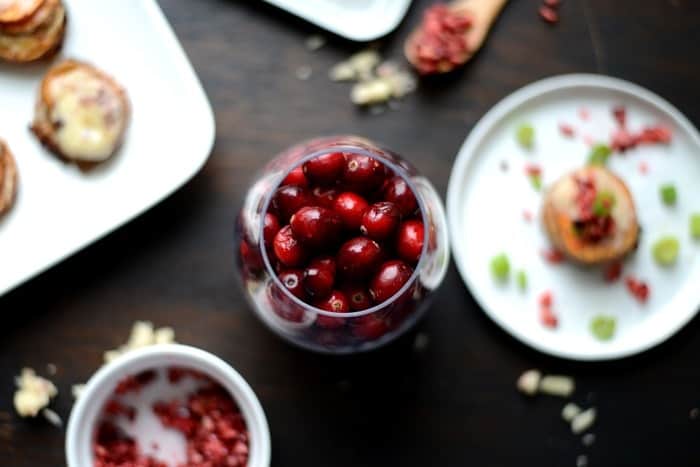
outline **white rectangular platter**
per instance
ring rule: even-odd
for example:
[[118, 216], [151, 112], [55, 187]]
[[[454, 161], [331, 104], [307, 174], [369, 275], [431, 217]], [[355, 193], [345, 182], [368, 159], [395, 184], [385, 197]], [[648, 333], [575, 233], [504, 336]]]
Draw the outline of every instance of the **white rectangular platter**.
[[[5, 139], [16, 159], [19, 173], [19, 189], [15, 206], [0, 222], [0, 295], [102, 237], [165, 198], [197, 173], [209, 156], [215, 137], [214, 117], [208, 100], [187, 58], [155, 0], [64, 0], [68, 13], [68, 27], [63, 48], [55, 59], [28, 65], [0, 64], [0, 138]], [[112, 159], [88, 172], [81, 172], [76, 166], [64, 163], [47, 151], [27, 129], [32, 119], [36, 90], [49, 66], [62, 58], [73, 58], [89, 62], [111, 75], [127, 89], [132, 109], [131, 123], [123, 145]]]

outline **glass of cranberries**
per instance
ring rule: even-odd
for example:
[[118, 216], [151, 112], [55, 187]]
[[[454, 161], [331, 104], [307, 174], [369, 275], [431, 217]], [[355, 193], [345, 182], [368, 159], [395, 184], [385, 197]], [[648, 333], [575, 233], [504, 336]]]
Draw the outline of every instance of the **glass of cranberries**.
[[431, 295], [442, 282], [449, 262], [449, 250], [445, 217], [441, 201], [433, 186], [402, 158], [363, 138], [348, 136], [314, 139], [291, 148], [271, 160], [248, 191], [237, 222], [236, 236], [239, 270], [246, 294], [256, 314], [267, 326], [284, 339], [307, 349], [329, 353], [350, 353], [373, 349], [394, 339], [412, 327], [427, 309]]

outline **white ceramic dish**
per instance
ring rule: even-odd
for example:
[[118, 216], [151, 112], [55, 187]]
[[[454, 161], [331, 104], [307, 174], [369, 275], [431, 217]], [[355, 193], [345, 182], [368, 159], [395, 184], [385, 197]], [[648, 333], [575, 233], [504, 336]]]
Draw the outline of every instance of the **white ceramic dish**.
[[[133, 351], [116, 359], [103, 367], [89, 380], [72, 410], [68, 424], [65, 447], [68, 467], [91, 467], [93, 463], [92, 448], [96, 424], [104, 405], [111, 396], [117, 384], [126, 377], [147, 370], [173, 366], [195, 369], [208, 375], [229, 391], [237, 403], [246, 422], [250, 438], [250, 446], [248, 467], [269, 467], [271, 454], [270, 437], [268, 425], [264, 412], [256, 396], [243, 377], [225, 362], [214, 355], [197, 348], [175, 344], [153, 346]], [[140, 393], [146, 393], [148, 385]], [[162, 451], [167, 452], [165, 446]]]
[[132, 107], [132, 120], [123, 146], [112, 159], [88, 173], [82, 173], [74, 166], [63, 163], [42, 147], [27, 129], [32, 117], [38, 84], [51, 63], [43, 62], [24, 66], [0, 64], [0, 137], [7, 141], [18, 163], [20, 181], [17, 202], [11, 212], [0, 220], [0, 295], [95, 241], [160, 201], [191, 178], [205, 162], [213, 145], [215, 130], [213, 113], [199, 81], [165, 18], [154, 0], [64, 0], [69, 14], [67, 35], [62, 52], [51, 62], [67, 57], [88, 61], [112, 75], [127, 89]]
[[[538, 350], [555, 356], [578, 360], [602, 360], [620, 358], [641, 352], [663, 342], [691, 320], [700, 307], [700, 243], [690, 238], [688, 225], [690, 212], [700, 212], [700, 136], [691, 123], [671, 104], [647, 90], [625, 81], [596, 75], [566, 75], [543, 80], [522, 88], [499, 103], [483, 117], [467, 138], [458, 155], [450, 180], [447, 199], [448, 217], [455, 261], [463, 279], [482, 308], [499, 326], [524, 343]], [[632, 274], [649, 282], [652, 296], [645, 305], [637, 303], [626, 289], [622, 280], [613, 285], [606, 284], [599, 270], [586, 270], [570, 264], [551, 265], [543, 260], [540, 250], [548, 246], [539, 218], [541, 194], [534, 191], [523, 171], [526, 162], [542, 165], [545, 188], [559, 177], [585, 163], [590, 149], [584, 140], [586, 135], [597, 141], [608, 141], [614, 124], [611, 108], [618, 103], [627, 107], [629, 127], [636, 130], [642, 125], [660, 123], [668, 126], [673, 132], [672, 144], [639, 147], [624, 156], [612, 155], [609, 166], [625, 179], [635, 198], [643, 231], [638, 251], [625, 262], [625, 275]], [[526, 294], [519, 292], [513, 279], [505, 286], [497, 285], [490, 274], [489, 259], [501, 252], [507, 253], [513, 269], [526, 269], [530, 284]], [[682, 245], [678, 265], [667, 270], [656, 266], [651, 255], [651, 246], [658, 237], [667, 234], [677, 235]], [[554, 293], [554, 311], [560, 316], [560, 327], [549, 331], [538, 322], [538, 295], [546, 289]], [[590, 318], [601, 313], [617, 317], [617, 334], [611, 341], [599, 342], [589, 331]], [[536, 148], [529, 156], [515, 141], [515, 128], [522, 122], [532, 123], [536, 133]], [[659, 185], [670, 181], [678, 187], [679, 201], [675, 209], [666, 207], [660, 202]], [[576, 138], [567, 139], [557, 130], [560, 122], [572, 124], [578, 130]], [[577, 113], [582, 106], [590, 112], [590, 120], [584, 121]], [[535, 218], [530, 224], [523, 220], [524, 209], [531, 211]], [[638, 167], [643, 160], [650, 170], [644, 176]], [[509, 168], [505, 173], [499, 165], [505, 160]]]
[[395, 29], [404, 17], [412, 0], [265, 0], [265, 1], [345, 38], [356, 41], [371, 41], [379, 38], [389, 33]]

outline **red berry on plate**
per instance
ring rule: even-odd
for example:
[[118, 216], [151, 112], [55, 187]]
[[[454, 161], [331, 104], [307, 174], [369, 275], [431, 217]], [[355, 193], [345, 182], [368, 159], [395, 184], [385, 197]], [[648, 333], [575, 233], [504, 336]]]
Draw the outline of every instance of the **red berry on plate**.
[[396, 176], [386, 181], [383, 188], [383, 199], [396, 205], [402, 216], [407, 216], [413, 213], [417, 210], [418, 206], [415, 196], [405, 180], [398, 176]]
[[335, 212], [325, 208], [316, 206], [311, 206], [302, 208], [291, 217], [290, 225], [295, 237], [304, 244], [315, 247], [322, 247], [337, 240], [342, 228], [342, 222], [339, 216]]
[[363, 234], [375, 240], [384, 240], [394, 233], [400, 221], [401, 214], [395, 205], [390, 202], [379, 202], [374, 204], [364, 213], [360, 229]]
[[355, 285], [351, 285], [344, 288], [343, 290], [349, 300], [351, 309], [354, 311], [361, 311], [369, 308], [373, 306], [373, 302], [368, 290], [363, 286]]
[[342, 176], [343, 183], [347, 188], [365, 193], [371, 192], [380, 187], [384, 180], [386, 172], [384, 164], [371, 157], [359, 154], [348, 154], [346, 160]]
[[321, 206], [328, 209], [334, 209], [336, 200], [338, 196], [338, 190], [333, 188], [329, 188], [315, 187], [312, 191], [312, 197], [315, 202], [314, 204]]
[[358, 230], [361, 224], [363, 215], [369, 206], [366, 200], [358, 194], [351, 192], [343, 192], [336, 198], [334, 208], [335, 212], [340, 216], [346, 228], [350, 230]]
[[399, 257], [410, 263], [417, 263], [421, 255], [424, 243], [424, 227], [422, 222], [418, 220], [409, 220], [402, 223], [399, 227], [397, 238], [396, 247]]
[[336, 257], [339, 272], [347, 279], [352, 280], [366, 280], [363, 276], [373, 273], [382, 258], [382, 250], [378, 243], [366, 237], [356, 237], [344, 243], [340, 248]]
[[333, 152], [320, 155], [309, 160], [303, 164], [303, 171], [306, 176], [311, 182], [322, 185], [332, 185], [338, 180], [342, 173], [345, 165], [345, 155], [340, 152]]
[[298, 269], [288, 269], [283, 271], [277, 276], [287, 290], [300, 299], [304, 300], [305, 296], [303, 282], [304, 272]]
[[[342, 292], [335, 290], [327, 297], [321, 300], [314, 302], [314, 306], [322, 310], [337, 313], [346, 313], [350, 311], [349, 301], [346, 296]], [[329, 329], [334, 329], [340, 327], [344, 324], [345, 320], [341, 318], [326, 316], [318, 314], [316, 320], [316, 324], [321, 327]]]
[[295, 237], [290, 226], [288, 225], [279, 230], [273, 241], [273, 249], [276, 257], [284, 266], [293, 267], [299, 266], [303, 263], [306, 256], [304, 249]]
[[291, 170], [283, 180], [279, 186], [294, 185], [299, 186], [304, 188], [308, 187], [308, 181], [305, 176], [303, 170], [302, 166], [298, 166]]
[[539, 314], [540, 322], [546, 327], [552, 329], [556, 328], [558, 325], [558, 319], [554, 312], [549, 307], [544, 307], [540, 309]]
[[359, 317], [353, 320], [351, 324], [353, 333], [358, 337], [369, 340], [373, 340], [378, 338], [385, 334], [389, 329], [388, 324], [382, 319], [376, 316], [376, 313], [371, 314]]
[[263, 233], [264, 243], [267, 247], [271, 246], [274, 240], [275, 236], [280, 229], [280, 225], [277, 217], [273, 214], [268, 212], [264, 215], [263, 224]]
[[288, 223], [291, 216], [297, 211], [303, 207], [313, 204], [309, 192], [304, 188], [293, 185], [289, 185], [278, 188], [272, 200], [272, 208], [278, 213], [280, 221], [284, 224]]
[[375, 274], [370, 283], [370, 292], [373, 298], [376, 303], [381, 303], [390, 298], [401, 289], [411, 277], [413, 270], [409, 265], [399, 260], [390, 260], [381, 265], [379, 269]]
[[304, 286], [309, 295], [319, 298], [325, 297], [331, 293], [335, 281], [336, 269], [335, 261], [332, 257], [324, 256], [312, 260], [304, 271]]

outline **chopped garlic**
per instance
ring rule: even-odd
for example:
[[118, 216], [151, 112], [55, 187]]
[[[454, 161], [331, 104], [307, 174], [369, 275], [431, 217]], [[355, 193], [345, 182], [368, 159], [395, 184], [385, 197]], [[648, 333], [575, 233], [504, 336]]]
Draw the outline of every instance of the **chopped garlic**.
[[329, 72], [329, 76], [332, 81], [350, 81], [355, 79], [356, 75], [355, 70], [352, 65], [347, 62], [341, 62], [331, 68]]
[[85, 384], [74, 384], [71, 389], [71, 392], [74, 399], [78, 399], [82, 393], [85, 388]]
[[532, 396], [536, 394], [539, 387], [542, 376], [541, 371], [534, 369], [526, 371], [518, 378], [516, 385], [519, 391], [527, 395]]
[[575, 386], [574, 380], [570, 377], [557, 375], [549, 375], [542, 378], [539, 385], [539, 391], [542, 393], [554, 396], [565, 397], [569, 397], [574, 392]]
[[353, 86], [351, 93], [351, 100], [354, 104], [361, 105], [367, 105], [381, 103], [388, 101], [391, 98], [393, 91], [391, 84], [385, 79], [381, 78], [377, 78], [372, 80], [358, 83]]
[[36, 375], [34, 370], [30, 368], [24, 368], [20, 376], [16, 378], [16, 384], [18, 388], [14, 395], [14, 406], [17, 413], [22, 417], [34, 417], [43, 409], [48, 406], [51, 399], [56, 396], [58, 392], [56, 387], [51, 381]]
[[579, 414], [581, 413], [581, 408], [573, 403], [567, 403], [563, 408], [562, 413], [562, 417], [565, 421], [570, 422]]
[[152, 322], [142, 321], [138, 321], [134, 323], [129, 339], [126, 344], [116, 349], [104, 352], [104, 362], [108, 363], [121, 355], [133, 350], [153, 345], [175, 343], [175, 334], [173, 329], [169, 327], [165, 327], [154, 329]]
[[380, 63], [381, 59], [379, 54], [376, 50], [368, 49], [367, 50], [359, 52], [351, 56], [348, 61], [355, 71], [358, 79], [363, 80], [372, 79], [374, 68]]
[[595, 408], [591, 408], [587, 410], [582, 412], [574, 417], [571, 422], [571, 429], [574, 434], [578, 434], [582, 433], [587, 430], [592, 426], [595, 421], [596, 417], [596, 412]]

